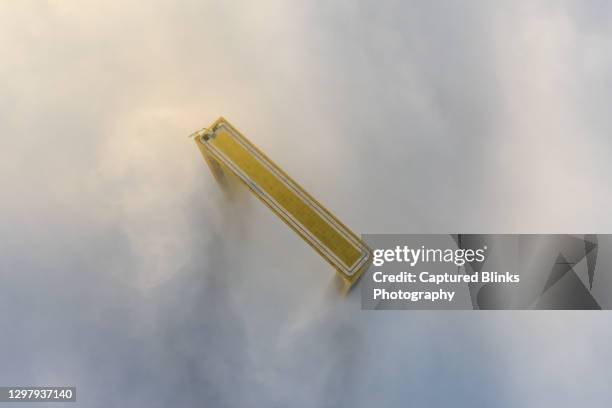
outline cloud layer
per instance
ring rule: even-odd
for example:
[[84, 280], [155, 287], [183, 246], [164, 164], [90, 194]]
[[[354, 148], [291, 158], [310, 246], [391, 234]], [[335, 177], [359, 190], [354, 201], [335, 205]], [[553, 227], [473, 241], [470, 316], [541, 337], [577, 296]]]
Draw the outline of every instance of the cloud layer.
[[223, 114], [351, 227], [360, 232], [583, 232], [606, 233], [612, 229], [610, 156], [612, 60], [610, 5], [606, 2], [515, 2], [502, 5], [488, 2], [241, 2], [45, 2], [0, 4], [0, 78], [0, 130], [4, 142], [0, 162], [3, 196], [0, 206], [0, 351], [0, 385], [75, 384], [80, 406], [372, 406], [393, 404], [479, 406], [605, 406], [610, 397], [609, 319], [605, 313], [454, 313], [362, 312], [355, 296], [339, 300], [331, 288], [331, 271], [307, 246], [253, 198], [232, 204], [223, 198], [188, 135]]

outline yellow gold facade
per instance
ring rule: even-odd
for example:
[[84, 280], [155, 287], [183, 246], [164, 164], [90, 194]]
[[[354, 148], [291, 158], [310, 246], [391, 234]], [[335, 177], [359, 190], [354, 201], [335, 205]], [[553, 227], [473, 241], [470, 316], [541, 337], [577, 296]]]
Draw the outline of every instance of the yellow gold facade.
[[217, 180], [225, 187], [225, 172], [234, 173], [249, 189], [335, 268], [349, 287], [355, 283], [371, 262], [371, 251], [365, 243], [311, 196], [222, 117], [209, 128], [195, 133], [195, 141]]

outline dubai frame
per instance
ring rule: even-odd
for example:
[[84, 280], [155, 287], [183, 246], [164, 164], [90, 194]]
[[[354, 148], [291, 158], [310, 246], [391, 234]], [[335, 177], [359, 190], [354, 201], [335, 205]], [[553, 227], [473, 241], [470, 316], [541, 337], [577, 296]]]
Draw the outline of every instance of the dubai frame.
[[336, 269], [347, 290], [354, 284], [368, 267], [372, 260], [371, 250], [363, 241], [308, 193], [227, 121], [221, 117], [209, 127], [196, 132], [192, 135], [211, 171], [223, 188], [229, 188], [226, 177], [236, 176], [256, 196]]

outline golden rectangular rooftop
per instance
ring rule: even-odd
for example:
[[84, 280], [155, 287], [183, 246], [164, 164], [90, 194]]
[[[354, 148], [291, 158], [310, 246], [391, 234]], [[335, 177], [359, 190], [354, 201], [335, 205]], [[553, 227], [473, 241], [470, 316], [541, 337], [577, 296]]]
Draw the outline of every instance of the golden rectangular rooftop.
[[223, 118], [219, 118], [210, 128], [196, 133], [196, 142], [216, 177], [220, 182], [224, 176], [223, 169], [229, 171], [239, 178], [249, 189], [335, 268], [348, 284], [354, 283], [369, 264], [371, 252], [367, 245], [327, 210]]

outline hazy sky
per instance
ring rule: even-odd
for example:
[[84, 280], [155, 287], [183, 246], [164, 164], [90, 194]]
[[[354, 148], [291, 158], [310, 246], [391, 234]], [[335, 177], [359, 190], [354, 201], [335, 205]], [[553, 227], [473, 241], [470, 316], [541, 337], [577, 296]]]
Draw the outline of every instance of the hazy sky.
[[31, 1], [0, 2], [0, 132], [3, 142], [0, 161], [0, 385], [77, 385], [79, 407], [402, 406], [608, 406], [612, 395], [611, 319], [607, 312], [361, 312], [357, 292], [343, 300], [330, 289], [332, 271], [313, 251], [252, 197], [232, 204], [222, 195], [188, 135], [223, 115], [358, 233], [442, 233], [612, 233], [612, 138], [612, 5], [605, 1], [438, 1], [262, 1], [258, 2], [150, 1]]

